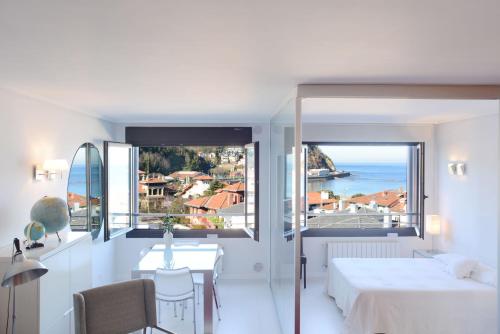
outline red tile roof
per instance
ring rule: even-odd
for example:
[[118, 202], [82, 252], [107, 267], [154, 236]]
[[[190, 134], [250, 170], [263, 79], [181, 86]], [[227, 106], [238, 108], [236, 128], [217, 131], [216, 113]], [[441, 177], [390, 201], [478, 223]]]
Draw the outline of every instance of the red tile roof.
[[170, 174], [169, 177], [175, 178], [180, 179], [178, 178], [195, 177], [200, 175], [203, 173], [196, 171], [177, 171], [175, 172]]
[[203, 181], [206, 180], [208, 181], [213, 180], [213, 177], [212, 177], [208, 175], [201, 175], [197, 176], [192, 179], [197, 180]]
[[78, 203], [80, 207], [82, 207], [86, 206], [86, 197], [72, 192], [69, 192], [68, 195], [68, 204], [70, 207], [74, 206], [75, 203]]
[[221, 192], [211, 196], [200, 197], [189, 201], [184, 203], [184, 205], [197, 208], [203, 208], [213, 210], [217, 210], [230, 207], [235, 205], [233, 201], [235, 195], [229, 192]]
[[373, 201], [379, 206], [388, 207], [390, 208], [399, 204], [401, 200], [405, 198], [406, 194], [398, 191], [390, 190], [386, 190], [384, 191], [371, 194], [352, 198], [348, 201], [351, 203], [355, 203], [359, 204], [368, 205]]
[[203, 207], [209, 198], [210, 197], [201, 197], [190, 200], [184, 203], [184, 205], [192, 207], [199, 208]]
[[139, 181], [140, 183], [145, 184], [164, 184], [168, 182], [169, 181], [162, 178], [150, 178], [148, 179], [147, 179]]
[[225, 187], [221, 189], [221, 191], [226, 192], [244, 192], [245, 190], [245, 184], [241, 182], [237, 182], [237, 183], [232, 184]]
[[339, 201], [333, 198], [325, 199], [322, 200], [321, 197], [321, 192], [308, 192], [307, 195], [307, 203], [310, 205], [317, 205], [322, 204], [335, 203]]

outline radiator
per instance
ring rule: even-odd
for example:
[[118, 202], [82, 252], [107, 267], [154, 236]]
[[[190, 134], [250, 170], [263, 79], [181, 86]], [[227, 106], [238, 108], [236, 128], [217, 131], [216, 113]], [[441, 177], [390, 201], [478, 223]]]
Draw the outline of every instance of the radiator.
[[379, 238], [371, 237], [369, 238], [336, 238], [327, 243], [327, 258], [329, 263], [332, 258], [381, 258], [400, 257], [400, 251], [399, 238], [395, 237], [381, 237]]

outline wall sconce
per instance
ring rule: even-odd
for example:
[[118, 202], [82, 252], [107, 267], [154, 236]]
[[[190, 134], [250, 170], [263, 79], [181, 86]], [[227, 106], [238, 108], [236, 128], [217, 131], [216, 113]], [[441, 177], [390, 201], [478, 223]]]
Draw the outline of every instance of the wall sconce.
[[465, 163], [463, 162], [449, 162], [448, 165], [448, 171], [450, 175], [457, 175], [461, 176], [465, 175]]
[[35, 166], [35, 181], [51, 180], [55, 180], [58, 175], [62, 180], [63, 171], [68, 170], [69, 166], [67, 161], [63, 159], [54, 159], [50, 160], [45, 160], [42, 166]]
[[452, 162], [449, 162], [448, 165], [448, 173], [451, 175], [456, 175], [457, 171], [457, 164]]

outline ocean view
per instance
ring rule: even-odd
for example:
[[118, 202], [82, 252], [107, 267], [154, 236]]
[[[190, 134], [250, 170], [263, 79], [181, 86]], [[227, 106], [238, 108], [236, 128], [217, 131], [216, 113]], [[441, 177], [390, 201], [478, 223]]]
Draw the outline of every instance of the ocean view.
[[[72, 165], [68, 181], [68, 192], [74, 193], [80, 195], [86, 195], [86, 172], [85, 165], [79, 164], [75, 164], [77, 165]], [[91, 171], [91, 197], [100, 197], [102, 192], [101, 187], [101, 178], [99, 174], [99, 169], [93, 168]]]
[[335, 195], [351, 196], [358, 193], [369, 194], [389, 189], [397, 189], [401, 188], [406, 191], [407, 172], [405, 163], [336, 163], [337, 169], [346, 171], [351, 173], [350, 177], [326, 180], [310, 180], [308, 183], [308, 191], [312, 192], [316, 191], [329, 190], [333, 191]]

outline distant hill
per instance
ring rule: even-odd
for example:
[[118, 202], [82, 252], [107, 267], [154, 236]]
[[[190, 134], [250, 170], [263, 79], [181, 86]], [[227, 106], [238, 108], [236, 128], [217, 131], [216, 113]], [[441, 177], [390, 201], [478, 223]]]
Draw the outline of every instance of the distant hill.
[[208, 174], [209, 170], [214, 167], [211, 162], [208, 161], [202, 157], [198, 156], [197, 151], [190, 147], [141, 147], [139, 150], [139, 169], [144, 171], [147, 173], [160, 173], [164, 175], [168, 175], [176, 171], [183, 170], [197, 171]]
[[324, 154], [320, 148], [316, 145], [308, 145], [308, 169], [328, 169], [331, 171], [335, 171], [336, 169], [335, 165], [331, 158]]

